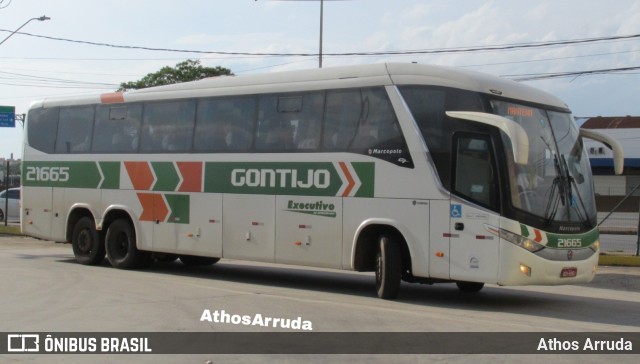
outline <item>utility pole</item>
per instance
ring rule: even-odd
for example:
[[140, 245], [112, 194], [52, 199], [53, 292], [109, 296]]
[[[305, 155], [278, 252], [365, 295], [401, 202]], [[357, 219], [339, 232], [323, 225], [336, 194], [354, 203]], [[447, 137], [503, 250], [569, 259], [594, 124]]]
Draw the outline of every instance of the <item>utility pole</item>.
[[[319, 68], [323, 68], [323, 10], [324, 0], [316, 0], [320, 2], [320, 15], [319, 34]], [[287, 1], [285, 0], [280, 0], [283, 1]], [[257, 1], [259, 0], [255, 0], [253, 1]]]
[[322, 68], [323, 54], [323, 4], [324, 0], [320, 0], [320, 16], [319, 47], [319, 68]]
[[9, 195], [8, 197], [9, 191], [9, 184], [10, 164], [10, 160], [7, 160], [6, 170], [5, 175], [5, 203], [4, 212], [5, 210], [4, 217], [4, 225], [8, 227], [8, 207]]

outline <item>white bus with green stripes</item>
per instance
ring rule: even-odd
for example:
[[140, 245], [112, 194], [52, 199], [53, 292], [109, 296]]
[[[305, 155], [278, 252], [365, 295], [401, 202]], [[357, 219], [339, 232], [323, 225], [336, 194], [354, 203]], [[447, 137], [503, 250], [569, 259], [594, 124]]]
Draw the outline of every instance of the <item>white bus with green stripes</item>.
[[[582, 283], [592, 280], [598, 264], [599, 241], [592, 177], [579, 130], [567, 106], [556, 97], [522, 84], [474, 72], [415, 64], [376, 64], [359, 66], [216, 78], [126, 92], [65, 99], [47, 99], [33, 103], [26, 120], [23, 171], [22, 231], [27, 235], [71, 244], [78, 263], [90, 265], [100, 264], [106, 256], [113, 267], [125, 269], [142, 268], [156, 260], [179, 259], [186, 265], [214, 264], [222, 258], [374, 272], [378, 297], [396, 298], [402, 281], [424, 283], [453, 282], [463, 291], [476, 292], [486, 283], [502, 285], [549, 285]], [[589, 131], [589, 136], [615, 147], [617, 172], [621, 174], [621, 154], [614, 140]]]

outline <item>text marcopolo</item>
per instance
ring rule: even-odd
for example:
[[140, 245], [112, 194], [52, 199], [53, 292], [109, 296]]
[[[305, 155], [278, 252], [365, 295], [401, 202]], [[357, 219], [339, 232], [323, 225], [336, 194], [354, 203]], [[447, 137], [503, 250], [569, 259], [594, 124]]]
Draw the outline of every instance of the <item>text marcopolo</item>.
[[212, 311], [206, 308], [201, 315], [200, 321], [206, 321], [210, 322], [249, 326], [256, 326], [278, 328], [311, 331], [313, 330], [311, 321], [303, 320], [300, 316], [294, 319], [288, 318], [279, 318], [267, 317], [260, 314], [256, 314], [252, 316], [248, 315], [240, 315], [227, 313], [225, 310], [219, 310]]

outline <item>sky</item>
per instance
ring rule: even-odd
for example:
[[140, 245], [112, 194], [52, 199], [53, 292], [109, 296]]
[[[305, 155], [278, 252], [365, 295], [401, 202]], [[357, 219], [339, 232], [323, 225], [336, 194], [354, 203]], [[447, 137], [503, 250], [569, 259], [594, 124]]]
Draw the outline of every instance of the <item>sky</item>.
[[[26, 113], [32, 101], [48, 97], [93, 94], [114, 91], [121, 82], [136, 80], [165, 66], [172, 66], [187, 59], [198, 59], [206, 66], [224, 66], [238, 75], [318, 68], [320, 0], [277, 0], [111, 0], [107, 1], [69, 0], [0, 0], [0, 43], [0, 78], [0, 106], [15, 106], [17, 114]], [[418, 50], [422, 53], [393, 55], [324, 55], [323, 67], [391, 62], [413, 62], [461, 67], [512, 79], [568, 72], [579, 72], [571, 76], [519, 81], [554, 94], [565, 101], [576, 116], [611, 116], [640, 115], [640, 69], [592, 74], [593, 71], [640, 67], [640, 1], [552, 0], [324, 0], [323, 5], [323, 54], [334, 54]], [[22, 127], [18, 122], [15, 128], [0, 128], [0, 158], [20, 158], [22, 154]], [[495, 50], [485, 50], [493, 46], [558, 42], [571, 41], [561, 45]], [[213, 52], [278, 53], [286, 56], [226, 55]], [[29, 20], [44, 15], [52, 19], [44, 21], [31, 20], [19, 32], [28, 34], [10, 34]], [[452, 49], [481, 48], [476, 52], [432, 53]], [[572, 41], [622, 36], [633, 37], [578, 43]], [[112, 45], [169, 49], [164, 51], [123, 48]]]

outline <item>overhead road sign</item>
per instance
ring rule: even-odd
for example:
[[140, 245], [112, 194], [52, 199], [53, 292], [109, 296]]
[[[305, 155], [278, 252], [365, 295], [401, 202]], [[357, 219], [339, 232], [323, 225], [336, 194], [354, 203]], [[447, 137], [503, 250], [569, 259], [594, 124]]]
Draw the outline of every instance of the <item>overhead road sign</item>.
[[0, 106], [0, 127], [15, 127], [15, 107], [13, 106]]

